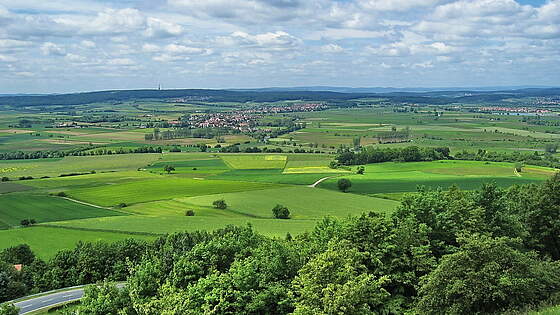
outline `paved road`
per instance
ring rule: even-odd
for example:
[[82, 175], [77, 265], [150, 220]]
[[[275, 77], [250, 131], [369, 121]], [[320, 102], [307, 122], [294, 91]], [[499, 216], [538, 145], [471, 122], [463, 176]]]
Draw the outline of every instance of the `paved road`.
[[[84, 293], [84, 286], [79, 286], [77, 287], [73, 287], [61, 292], [45, 293], [45, 295], [35, 297], [31, 296], [26, 300], [18, 302], [12, 303], [20, 309], [19, 314], [26, 314], [42, 309], [51, 308], [63, 304], [79, 300], [83, 297]], [[126, 283], [122, 282], [114, 285], [119, 289], [124, 287]]]
[[78, 300], [82, 298], [84, 294], [84, 288], [79, 288], [68, 291], [53, 293], [46, 295], [33, 298], [19, 302], [13, 304], [20, 309], [19, 314], [26, 314], [37, 310], [54, 306]]

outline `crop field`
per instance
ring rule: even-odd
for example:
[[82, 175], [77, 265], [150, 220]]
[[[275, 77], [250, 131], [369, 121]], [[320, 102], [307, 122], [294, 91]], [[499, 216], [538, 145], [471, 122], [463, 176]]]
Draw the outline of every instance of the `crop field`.
[[[0, 183], [0, 248], [27, 243], [42, 257], [50, 257], [56, 250], [71, 247], [79, 240], [90, 241], [101, 240], [114, 241], [129, 237], [146, 238], [152, 237], [126, 234], [131, 232], [162, 234], [181, 231], [212, 230], [231, 224], [240, 225], [251, 224], [258, 232], [277, 237], [309, 231], [326, 215], [341, 218], [370, 211], [391, 213], [404, 193], [415, 192], [418, 186], [447, 189], [452, 184], [468, 190], [478, 189], [484, 182], [495, 182], [501, 186], [541, 182], [555, 173], [553, 169], [524, 164], [522, 173], [515, 173], [513, 163], [480, 162], [452, 160], [428, 162], [391, 162], [365, 165], [365, 175], [356, 175], [356, 167], [334, 169], [329, 167], [339, 151], [360, 146], [375, 145], [381, 148], [414, 146], [425, 147], [449, 147], [453, 156], [460, 151], [528, 152], [542, 155], [548, 146], [560, 143], [557, 112], [532, 123], [530, 117], [477, 112], [477, 107], [395, 104], [387, 104], [379, 98], [352, 100], [357, 106], [341, 106], [330, 104], [327, 110], [307, 112], [266, 113], [257, 117], [256, 132], [221, 129], [206, 137], [146, 140], [145, 136], [158, 128], [161, 133], [179, 129], [169, 122], [214, 113], [224, 113], [261, 106], [298, 104], [302, 101], [252, 102], [221, 102], [203, 101], [176, 103], [153, 100], [78, 105], [47, 113], [26, 109], [0, 110], [0, 153], [19, 151], [53, 151], [77, 150], [89, 154], [99, 149], [130, 150], [148, 146], [161, 147], [164, 153], [119, 154], [21, 160], [0, 160], [0, 177], [9, 177], [10, 181]], [[292, 214], [289, 220], [273, 219], [271, 210], [277, 203], [287, 206]], [[349, 178], [353, 183], [348, 193], [339, 193], [336, 182], [341, 178]], [[72, 122], [89, 115], [93, 120], [79, 122], [79, 128], [54, 126], [60, 122]], [[408, 129], [408, 135], [401, 139], [384, 139], [384, 135]], [[29, 228], [19, 228], [21, 220], [34, 218], [39, 224]], [[222, 197], [229, 206], [224, 210], [215, 209], [211, 203]], [[263, 151], [280, 148], [284, 153], [245, 153], [256, 147]], [[63, 192], [71, 198], [91, 205], [82, 204], [50, 195]], [[22, 118], [32, 121], [32, 126], [16, 127]], [[237, 146], [240, 153], [224, 153], [229, 146]], [[185, 210], [194, 210], [195, 216], [185, 216]], [[168, 165], [175, 169], [168, 174], [163, 169]], [[321, 179], [325, 179], [316, 187], [310, 187]], [[35, 179], [18, 180], [30, 176]]]
[[160, 154], [148, 153], [146, 154], [128, 154], [104, 156], [69, 156], [61, 159], [21, 160], [0, 161], [0, 176], [14, 177], [21, 176], [31, 176], [35, 177], [44, 176], [57, 176], [61, 174], [75, 172], [88, 172], [94, 170], [97, 172], [104, 171], [108, 171], [129, 170], [144, 167], [148, 164], [156, 161], [160, 158]]
[[123, 213], [88, 206], [72, 202], [59, 197], [27, 194], [8, 194], [4, 195], [0, 195], [0, 202], [2, 209], [0, 213], [0, 224], [7, 226], [19, 226], [21, 220], [26, 219], [34, 219], [39, 223], [54, 221], [78, 219], [107, 216], [114, 216], [123, 215]]
[[235, 181], [264, 182], [265, 183], [289, 184], [296, 185], [310, 185], [322, 178], [333, 174], [313, 173], [296, 173], [286, 174], [280, 169], [263, 169], [261, 170], [232, 170], [212, 177], [212, 179], [221, 179]]
[[19, 192], [33, 189], [32, 187], [16, 183], [6, 182], [2, 183], [0, 183], [0, 194], [15, 192]]
[[154, 236], [136, 235], [114, 232], [90, 231], [68, 229], [37, 226], [32, 227], [7, 230], [0, 230], [0, 250], [6, 248], [19, 244], [28, 244], [34, 252], [42, 259], [48, 259], [55, 255], [59, 250], [73, 248], [78, 241], [91, 242], [101, 241], [108, 242], [112, 242], [132, 238], [149, 240], [154, 238]]
[[124, 183], [157, 178], [161, 178], [156, 175], [148, 172], [136, 171], [124, 171], [120, 172], [113, 172], [90, 174], [75, 176], [58, 177], [30, 180], [25, 181], [25, 185], [41, 189], [45, 189], [51, 192], [59, 192], [65, 189], [71, 189], [93, 187], [108, 185], [114, 185], [120, 183]]
[[141, 181], [130, 182], [112, 185], [107, 185], [89, 188], [80, 188], [67, 191], [70, 196], [76, 199], [104, 206], [114, 206], [121, 203], [132, 204], [142, 202], [208, 194], [215, 194], [219, 193], [261, 189], [274, 187], [276, 185], [264, 183], [235, 182], [220, 180], [214, 180], [196, 179], [173, 177], [163, 178]]
[[283, 155], [222, 155], [221, 158], [230, 168], [235, 169], [282, 169], [286, 166], [287, 156]]
[[174, 173], [197, 174], [217, 174], [225, 172], [229, 170], [228, 166], [224, 163], [222, 159], [216, 158], [210, 159], [196, 160], [176, 161], [172, 163], [166, 161], [158, 162], [151, 165], [147, 169], [153, 172], [162, 173], [165, 165], [172, 165], [175, 169]]
[[357, 195], [306, 187], [290, 187], [237, 193], [231, 193], [208, 196], [200, 196], [185, 198], [178, 198], [177, 200], [198, 209], [210, 208], [213, 200], [221, 198], [228, 202], [229, 210], [239, 215], [260, 218], [273, 218], [271, 210], [277, 203], [289, 207], [293, 220], [316, 219], [328, 216], [344, 217], [348, 215], [355, 215], [370, 211], [389, 212], [395, 207], [397, 203], [387, 200]]
[[[432, 162], [421, 162], [399, 163], [391, 162], [365, 165], [365, 175], [355, 174], [343, 177], [352, 180], [352, 186], [349, 191], [354, 193], [369, 194], [411, 192], [415, 192], [420, 185], [429, 188], [441, 187], [445, 189], [456, 184], [460, 189], [471, 190], [479, 188], [483, 183], [494, 182], [500, 186], [508, 186], [516, 184], [526, 184], [539, 182], [554, 174], [553, 169], [539, 168], [527, 168], [517, 176], [514, 172], [514, 165], [510, 163], [482, 162], [473, 161], [436, 161]], [[336, 179], [330, 179], [321, 183], [320, 187], [336, 190]]]
[[222, 228], [228, 225], [233, 225], [244, 226], [250, 223], [255, 230], [267, 235], [275, 237], [283, 237], [288, 233], [295, 235], [311, 230], [317, 222], [314, 220], [289, 220], [267, 219], [259, 219], [243, 216], [245, 217], [236, 216], [230, 217], [227, 215], [212, 217], [208, 216], [196, 216], [191, 217], [181, 216], [137, 216], [102, 218], [98, 218], [79, 220], [56, 222], [56, 226], [78, 228], [119, 231], [162, 234], [185, 231], [212, 230]]

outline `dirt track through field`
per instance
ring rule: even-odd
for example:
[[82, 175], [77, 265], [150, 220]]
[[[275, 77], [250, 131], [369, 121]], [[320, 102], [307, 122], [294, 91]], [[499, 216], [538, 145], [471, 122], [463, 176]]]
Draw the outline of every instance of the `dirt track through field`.
[[328, 177], [322, 178], [317, 181], [313, 184], [309, 185], [308, 187], [314, 188], [322, 182], [326, 180], [334, 177], [335, 176], [332, 176]]

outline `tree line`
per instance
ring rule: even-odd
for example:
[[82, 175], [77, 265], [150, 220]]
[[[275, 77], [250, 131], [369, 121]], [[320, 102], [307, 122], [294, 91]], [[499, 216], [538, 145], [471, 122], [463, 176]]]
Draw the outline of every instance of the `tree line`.
[[339, 151], [336, 157], [336, 161], [342, 165], [358, 165], [372, 163], [377, 163], [393, 161], [398, 162], [408, 162], [429, 161], [451, 159], [479, 161], [522, 163], [532, 165], [555, 168], [560, 168], [560, 160], [552, 154], [548, 152], [540, 153], [536, 151], [533, 153], [523, 153], [518, 151], [510, 152], [494, 152], [481, 149], [475, 152], [465, 150], [458, 152], [452, 156], [448, 147], [427, 148], [423, 147], [412, 146], [397, 148], [382, 148], [373, 146], [363, 147], [360, 151], [353, 151], [347, 148]]
[[456, 159], [466, 160], [483, 161], [506, 162], [516, 162], [539, 166], [555, 168], [560, 168], [560, 159], [548, 152], [541, 154], [536, 151], [533, 153], [522, 153], [518, 151], [510, 152], [494, 152], [481, 149], [476, 152], [462, 151], [455, 154]]
[[411, 146], [400, 148], [383, 148], [371, 146], [363, 147], [358, 153], [349, 149], [344, 149], [339, 151], [336, 160], [343, 165], [355, 165], [393, 161], [411, 162], [441, 160], [450, 158], [450, 151], [448, 147], [430, 148], [422, 148], [415, 146]]
[[107, 147], [95, 149], [95, 147], [91, 147], [81, 148], [64, 151], [29, 151], [31, 152], [24, 151], [0, 152], [0, 160], [15, 160], [32, 159], [55, 158], [62, 158], [66, 156], [86, 156], [105, 155], [122, 154], [145, 153], [162, 153], [163, 149], [161, 147], [143, 146], [144, 147], [130, 148], [118, 148], [112, 149]]
[[[547, 303], [558, 303], [560, 296], [560, 173], [543, 183], [501, 189], [494, 184], [486, 184], [476, 191], [462, 191], [455, 187], [447, 191], [420, 189], [418, 193], [406, 195], [395, 211], [389, 215], [372, 212], [344, 219], [325, 218], [311, 231], [294, 237], [289, 234], [283, 239], [265, 237], [251, 228], [230, 226], [213, 232], [190, 232], [170, 234], [149, 243], [129, 240], [110, 245], [102, 243], [81, 243], [73, 250], [63, 250], [48, 262], [41, 262], [30, 255], [15, 255], [12, 249], [0, 256], [5, 262], [2, 274], [3, 299], [30, 292], [108, 279], [88, 288], [77, 312], [81, 314], [291, 314], [483, 314], [506, 313]], [[22, 274], [17, 274], [9, 264], [25, 262]], [[125, 289], [117, 289], [109, 282], [126, 279]]]
[[194, 129], [188, 128], [178, 128], [162, 131], [159, 130], [159, 128], [155, 128], [153, 132], [145, 135], [145, 140], [149, 141], [162, 140], [167, 140], [187, 138], [202, 138], [206, 139], [219, 138], [223, 135], [232, 134], [238, 133], [239, 132], [232, 129], [222, 128], [198, 128]]

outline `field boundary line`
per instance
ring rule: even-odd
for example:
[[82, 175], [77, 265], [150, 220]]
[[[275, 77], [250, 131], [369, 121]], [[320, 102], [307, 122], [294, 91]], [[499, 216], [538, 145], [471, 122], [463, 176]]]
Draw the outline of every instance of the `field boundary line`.
[[115, 233], [132, 235], [155, 236], [161, 236], [167, 234], [167, 233], [140, 232], [138, 231], [127, 231], [121, 230], [103, 229], [89, 228], [81, 227], [76, 227], [60, 225], [52, 224], [38, 224], [37, 227], [60, 228], [62, 229], [75, 230], [85, 231], [100, 232]]
[[81, 201], [67, 197], [61, 197], [64, 199], [68, 200], [72, 202], [78, 203], [84, 205], [93, 207], [101, 209], [110, 210], [114, 210], [114, 209], [107, 207], [105, 207], [89, 203]]
[[125, 211], [114, 209], [116, 208], [109, 207], [105, 207], [89, 203], [81, 201], [67, 197], [62, 197], [62, 198], [72, 202], [88, 206], [100, 209], [102, 209], [117, 212], [129, 215], [135, 215], [133, 214]]

